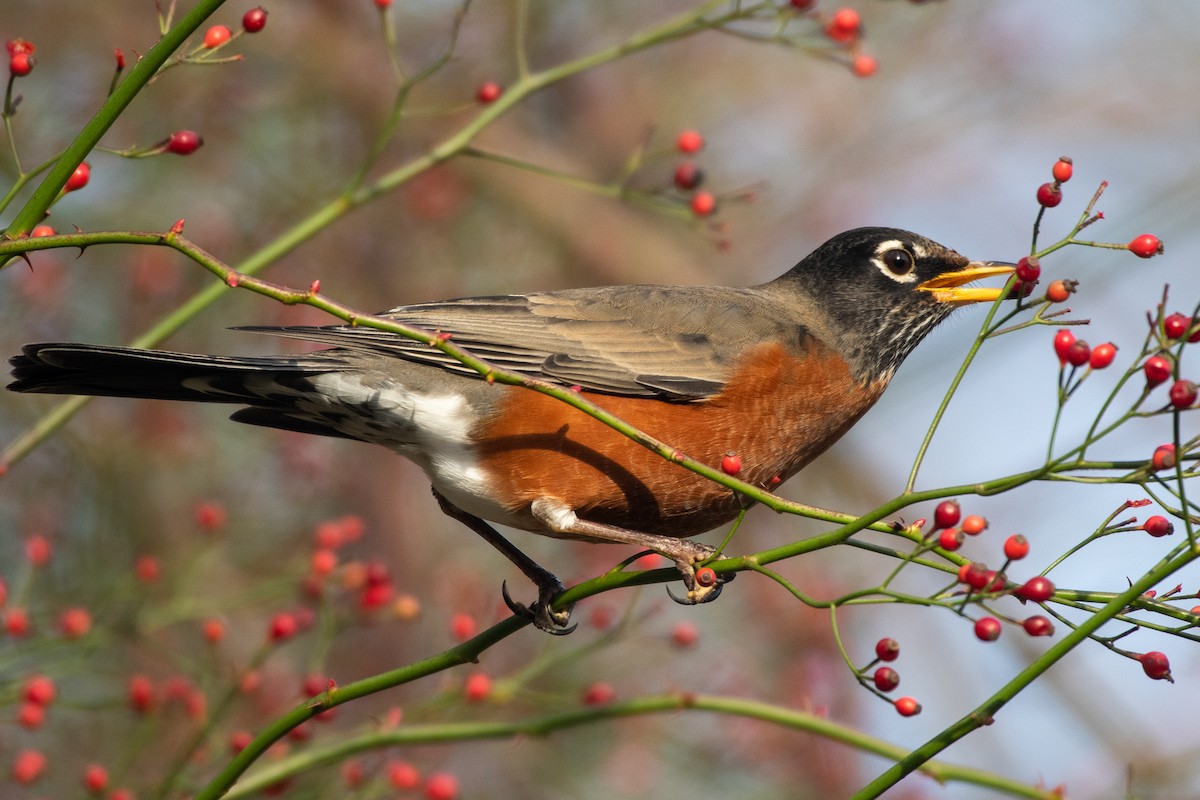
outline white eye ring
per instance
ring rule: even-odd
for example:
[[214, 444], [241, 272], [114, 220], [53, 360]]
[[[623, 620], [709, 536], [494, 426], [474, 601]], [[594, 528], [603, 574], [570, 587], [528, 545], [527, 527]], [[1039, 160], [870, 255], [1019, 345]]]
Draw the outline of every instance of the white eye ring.
[[876, 250], [876, 255], [872, 260], [883, 275], [892, 280], [899, 283], [911, 283], [916, 281], [916, 263], [917, 257], [901, 242], [894, 239], [880, 244]]

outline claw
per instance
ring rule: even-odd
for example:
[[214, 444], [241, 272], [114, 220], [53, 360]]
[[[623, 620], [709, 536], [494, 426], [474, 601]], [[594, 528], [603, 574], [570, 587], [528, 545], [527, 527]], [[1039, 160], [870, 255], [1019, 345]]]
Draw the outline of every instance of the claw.
[[727, 575], [713, 574], [715, 581], [707, 585], [701, 585], [695, 578], [695, 573], [686, 571], [681, 566], [680, 571], [688, 591], [686, 595], [680, 596], [674, 593], [668, 585], [666, 590], [669, 596], [677, 603], [684, 605], [696, 605], [711, 602], [719, 597], [725, 584], [736, 577], [736, 573], [731, 573]]
[[539, 587], [539, 599], [529, 606], [512, 599], [507, 590], [506, 582], [502, 582], [502, 597], [506, 605], [513, 614], [527, 620], [540, 630], [550, 634], [560, 636], [569, 634], [577, 628], [578, 623], [568, 626], [572, 607], [556, 611], [552, 607], [553, 599], [564, 590], [563, 585]]

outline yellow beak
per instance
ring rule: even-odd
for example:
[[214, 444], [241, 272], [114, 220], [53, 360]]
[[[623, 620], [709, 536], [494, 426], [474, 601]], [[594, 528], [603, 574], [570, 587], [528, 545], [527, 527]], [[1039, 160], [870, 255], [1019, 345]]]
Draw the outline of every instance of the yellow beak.
[[964, 269], [952, 272], [943, 273], [917, 286], [918, 290], [930, 292], [936, 301], [958, 305], [962, 305], [984, 302], [993, 302], [1002, 296], [1004, 291], [1003, 287], [967, 287], [963, 284], [989, 277], [1012, 274], [1016, 265], [1004, 262], [986, 262], [972, 262]]

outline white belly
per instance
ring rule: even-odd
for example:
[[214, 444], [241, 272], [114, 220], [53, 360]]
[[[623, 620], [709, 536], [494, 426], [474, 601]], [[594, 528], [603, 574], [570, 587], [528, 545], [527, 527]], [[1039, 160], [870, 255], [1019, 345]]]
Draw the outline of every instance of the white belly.
[[518, 521], [492, 497], [490, 480], [479, 464], [470, 442], [470, 433], [475, 417], [466, 399], [459, 395], [420, 393], [398, 383], [380, 383], [376, 375], [368, 385], [355, 373], [328, 373], [311, 378], [313, 386], [330, 406], [352, 413], [338, 426], [358, 438], [383, 445], [410, 459], [424, 470], [436, 490], [455, 506], [472, 515], [497, 523], [511, 525]]

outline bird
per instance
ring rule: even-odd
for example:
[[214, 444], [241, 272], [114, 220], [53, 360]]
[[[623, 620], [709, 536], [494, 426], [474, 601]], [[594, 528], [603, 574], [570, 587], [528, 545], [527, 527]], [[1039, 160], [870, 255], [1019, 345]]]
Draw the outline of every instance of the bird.
[[[960, 306], [997, 301], [1007, 290], [966, 284], [1014, 271], [1007, 262], [973, 261], [923, 236], [897, 228], [865, 227], [835, 235], [776, 279], [750, 287], [627, 285], [463, 298], [398, 306], [380, 314], [388, 320], [452, 337], [456, 345], [493, 366], [573, 390], [624, 421], [714, 469], [735, 453], [743, 481], [770, 488], [791, 477], [839, 439], [878, 401], [901, 363], [933, 328]], [[494, 383], [437, 348], [392, 332], [345, 324], [326, 326], [253, 326], [233, 329], [305, 340], [328, 347], [303, 355], [220, 356], [76, 343], [30, 343], [11, 359], [14, 392], [109, 396], [239, 404], [231, 419], [243, 423], [380, 444], [415, 462], [427, 474], [440, 509], [490, 542], [536, 584], [538, 598], [530, 604], [515, 602], [501, 585], [509, 608], [549, 633], [570, 633], [570, 605], [554, 608], [564, 585], [495, 529], [494, 524], [564, 539], [624, 543], [661, 554], [676, 564], [691, 604], [714, 600], [728, 577], [697, 581], [697, 570], [716, 550], [691, 538], [733, 520], [747, 505], [738, 493], [659, 456], [565, 402], [526, 387]]]

